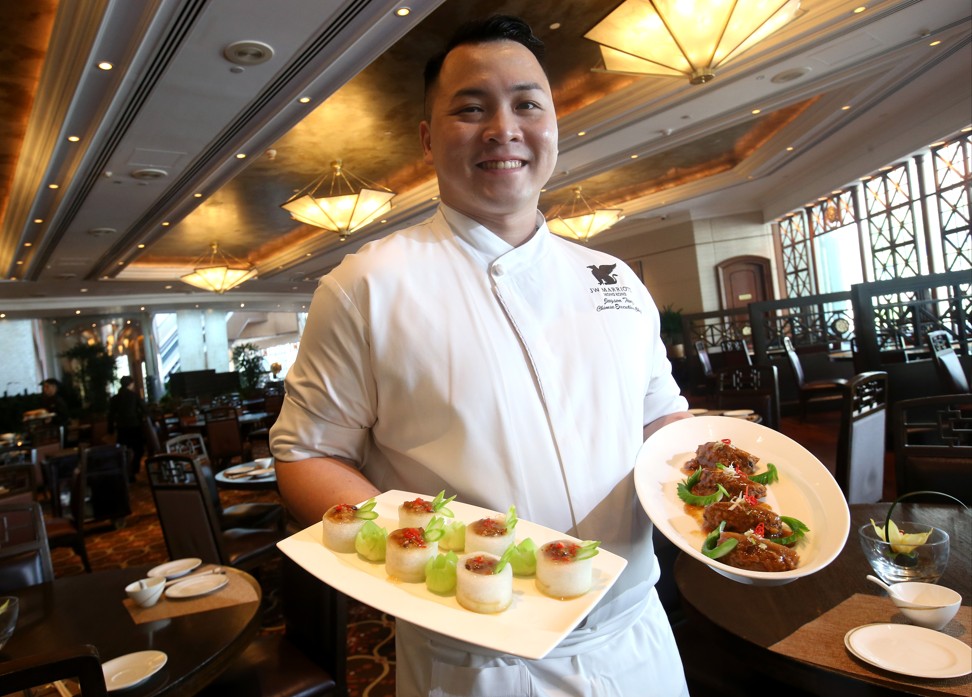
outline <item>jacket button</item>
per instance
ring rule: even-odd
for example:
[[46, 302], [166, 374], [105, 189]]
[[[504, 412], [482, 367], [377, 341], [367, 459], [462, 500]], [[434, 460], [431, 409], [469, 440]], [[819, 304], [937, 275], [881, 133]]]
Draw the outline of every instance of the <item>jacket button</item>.
[[501, 264], [497, 264], [492, 267], [492, 274], [495, 276], [502, 276], [504, 273], [504, 268]]

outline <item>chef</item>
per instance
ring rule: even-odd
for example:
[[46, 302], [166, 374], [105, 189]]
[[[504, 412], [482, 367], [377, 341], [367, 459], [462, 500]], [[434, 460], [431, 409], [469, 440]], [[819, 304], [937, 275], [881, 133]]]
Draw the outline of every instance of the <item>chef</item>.
[[426, 67], [426, 117], [419, 129], [426, 160], [436, 168], [442, 205], [429, 220], [367, 245], [322, 279], [313, 301], [296, 362], [288, 375], [285, 403], [271, 434], [281, 494], [298, 519], [313, 524], [334, 503], [362, 501], [391, 489], [425, 493], [443, 490], [464, 502], [503, 512], [514, 503], [521, 518], [601, 545], [629, 561], [619, 580], [576, 630], [541, 661], [486, 650], [399, 620], [396, 645], [397, 695], [642, 695], [647, 684], [658, 696], [688, 693], [670, 626], [652, 587], [659, 576], [651, 544], [651, 527], [636, 498], [632, 470], [642, 439], [665, 424], [688, 415], [659, 336], [658, 313], [645, 287], [627, 266], [615, 258], [552, 235], [537, 208], [540, 191], [552, 173], [557, 157], [557, 123], [549, 83], [541, 66], [542, 44], [520, 19], [497, 16], [462, 27], [445, 52]]

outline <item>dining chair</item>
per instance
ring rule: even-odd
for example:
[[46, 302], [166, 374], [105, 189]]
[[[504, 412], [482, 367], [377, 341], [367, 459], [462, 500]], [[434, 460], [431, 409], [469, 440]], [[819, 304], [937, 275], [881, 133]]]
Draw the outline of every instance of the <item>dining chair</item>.
[[716, 406], [720, 409], [731, 409], [744, 408], [751, 409], [761, 416], [763, 425], [778, 431], [780, 427], [780, 406], [778, 372], [776, 365], [755, 365], [720, 369], [717, 374]]
[[949, 333], [943, 330], [929, 331], [926, 338], [932, 353], [937, 373], [944, 393], [955, 394], [963, 394], [971, 392], [968, 379], [961, 364], [960, 357], [953, 349]]
[[265, 389], [263, 410], [267, 415], [263, 420], [263, 426], [253, 429], [247, 434], [247, 438], [251, 445], [251, 448], [254, 443], [262, 443], [269, 447], [269, 433], [281, 410], [284, 398], [284, 392], [280, 388], [273, 387]]
[[893, 403], [891, 408], [894, 427], [894, 448], [896, 487], [898, 496], [911, 492], [926, 491], [940, 492], [956, 497], [968, 505], [972, 503], [972, 414], [972, 394], [940, 395], [902, 400]]
[[67, 679], [77, 680], [83, 697], [107, 697], [108, 693], [97, 647], [87, 644], [68, 649], [62, 649], [23, 658], [0, 661], [0, 694], [9, 694], [21, 691], [25, 694], [32, 694], [32, 688], [37, 688]]
[[86, 461], [83, 456], [78, 462], [70, 478], [70, 499], [68, 515], [57, 515], [44, 518], [44, 522], [50, 547], [70, 547], [81, 559], [84, 568], [89, 574], [92, 570], [86, 548], [85, 531], [87, 483]]
[[285, 525], [283, 505], [271, 502], [244, 502], [223, 507], [218, 488], [205, 445], [201, 434], [184, 434], [168, 440], [165, 445], [166, 453], [184, 455], [193, 459], [198, 465], [213, 506], [217, 512], [221, 529], [226, 530], [232, 528], [281, 528]]
[[842, 399], [848, 380], [842, 378], [828, 378], [807, 381], [799, 355], [793, 345], [791, 337], [786, 336], [782, 339], [784, 347], [794, 380], [798, 390], [801, 420], [806, 420], [808, 404], [812, 401]]
[[835, 467], [835, 478], [840, 486], [848, 503], [874, 503], [882, 500], [883, 492], [887, 434], [886, 430], [888, 395], [888, 377], [885, 371], [872, 371], [859, 374], [850, 379], [843, 397]]
[[286, 534], [279, 530], [239, 528], [222, 529], [217, 511], [213, 503], [200, 465], [190, 457], [173, 454], [162, 454], [149, 458], [146, 464], [149, 481], [170, 559], [194, 557], [209, 563], [227, 565], [246, 570], [255, 569], [277, 555], [276, 543]]
[[723, 367], [735, 367], [750, 366], [752, 362], [746, 342], [740, 339], [727, 339], [720, 342], [720, 346], [723, 356]]
[[0, 506], [0, 594], [10, 593], [29, 586], [54, 581], [54, 574], [49, 544], [47, 537], [42, 508], [40, 502], [11, 502], [1, 501]]
[[109, 520], [119, 528], [131, 513], [129, 482], [131, 477], [130, 464], [131, 453], [126, 447], [115, 444], [105, 444], [86, 448], [81, 451], [81, 459], [85, 467], [90, 508], [88, 519], [94, 521]]
[[206, 415], [205, 432], [208, 452], [211, 460], [211, 464], [217, 471], [227, 468], [237, 456], [242, 462], [252, 459], [250, 443], [243, 438], [237, 413], [234, 408], [226, 408], [212, 411]]

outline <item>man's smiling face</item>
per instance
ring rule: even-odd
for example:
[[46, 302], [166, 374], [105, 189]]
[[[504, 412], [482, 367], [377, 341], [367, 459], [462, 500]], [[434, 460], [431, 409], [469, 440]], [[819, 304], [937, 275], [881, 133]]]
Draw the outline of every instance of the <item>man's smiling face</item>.
[[436, 168], [441, 198], [447, 205], [485, 225], [517, 216], [532, 215], [536, 209], [540, 191], [552, 174], [556, 162], [558, 134], [556, 118], [549, 83], [539, 63], [527, 48], [510, 40], [458, 46], [445, 59], [431, 98], [429, 121], [422, 123], [420, 133], [426, 160]]

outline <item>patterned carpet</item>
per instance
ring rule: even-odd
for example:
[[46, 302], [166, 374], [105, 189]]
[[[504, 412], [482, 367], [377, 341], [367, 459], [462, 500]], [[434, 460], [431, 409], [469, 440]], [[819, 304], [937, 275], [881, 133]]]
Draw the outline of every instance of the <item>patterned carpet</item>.
[[[130, 490], [131, 514], [120, 528], [94, 525], [86, 537], [86, 546], [93, 571], [161, 563], [169, 560], [149, 487], [143, 470]], [[395, 689], [394, 619], [369, 607], [352, 600], [349, 605], [348, 650], [348, 681], [350, 697], [393, 697]], [[279, 565], [272, 564], [261, 568], [259, 576], [263, 591], [262, 632], [283, 632], [283, 620], [280, 610]], [[85, 573], [80, 559], [69, 547], [52, 549], [55, 576], [59, 577]], [[221, 490], [220, 495], [223, 506], [252, 501], [273, 501], [277, 499], [276, 492]]]

